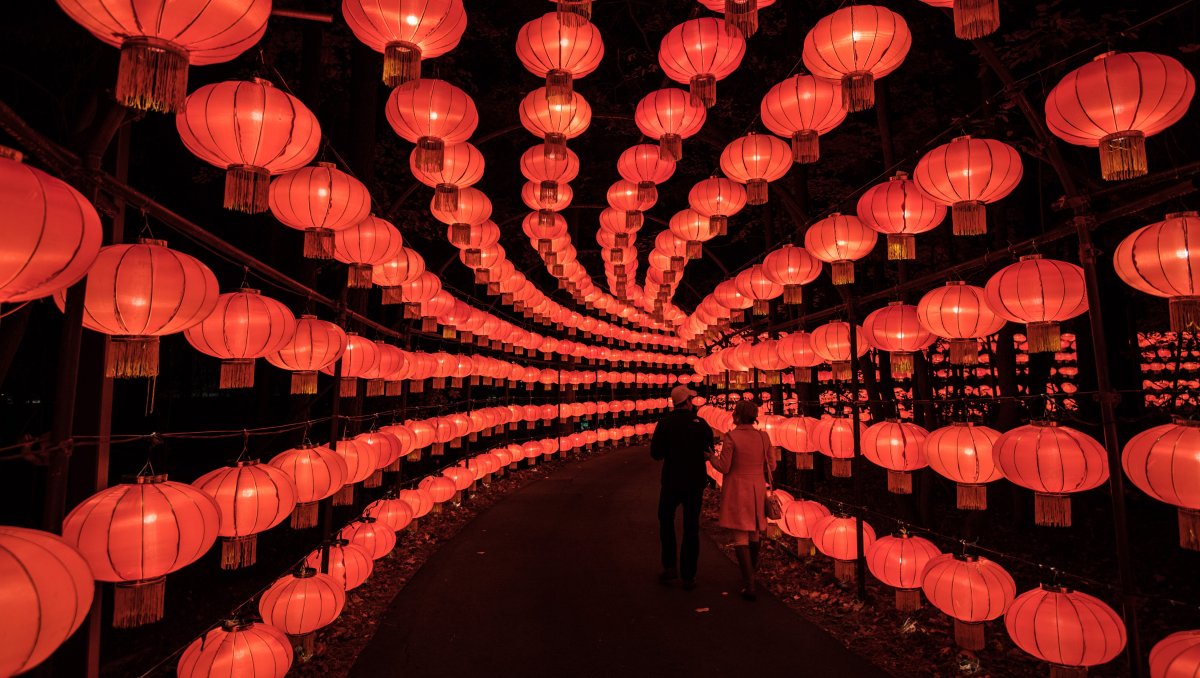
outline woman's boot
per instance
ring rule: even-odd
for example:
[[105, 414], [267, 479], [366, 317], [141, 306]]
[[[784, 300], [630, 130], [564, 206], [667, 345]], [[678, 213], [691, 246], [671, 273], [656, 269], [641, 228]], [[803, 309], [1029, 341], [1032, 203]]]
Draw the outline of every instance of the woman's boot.
[[753, 571], [756, 573], [758, 569], [761, 544], [761, 539], [759, 540], [749, 542], [749, 550]]
[[749, 601], [756, 601], [755, 579], [754, 567], [751, 556], [750, 546], [746, 545], [735, 545], [734, 548], [737, 559], [743, 580], [743, 588], [740, 593], [741, 597]]

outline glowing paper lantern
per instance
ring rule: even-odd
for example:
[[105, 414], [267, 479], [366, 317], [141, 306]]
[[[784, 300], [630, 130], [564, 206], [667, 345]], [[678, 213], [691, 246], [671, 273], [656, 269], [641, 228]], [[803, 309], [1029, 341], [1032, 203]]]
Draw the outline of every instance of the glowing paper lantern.
[[[851, 477], [853, 459], [856, 455], [854, 440], [853, 421], [847, 417], [829, 417], [819, 420], [813, 430], [812, 437], [817, 451], [831, 459], [831, 476], [845, 478]], [[858, 424], [860, 437], [865, 431], [865, 427], [861, 422]]]
[[854, 280], [854, 262], [868, 255], [874, 248], [878, 239], [877, 233], [869, 228], [856, 216], [835, 213], [811, 225], [805, 233], [804, 246], [810, 254], [820, 260], [831, 264], [832, 281], [836, 285], [852, 284]]
[[689, 259], [698, 259], [702, 254], [702, 243], [713, 238], [715, 234], [710, 229], [710, 223], [708, 218], [690, 209], [685, 209], [673, 215], [669, 222], [668, 230], [678, 238], [686, 242], [687, 246], [687, 254]]
[[927, 4], [936, 7], [952, 8], [956, 37], [966, 40], [973, 40], [981, 38], [995, 32], [999, 27], [1000, 23], [999, 4], [998, 0], [921, 0]]
[[993, 452], [996, 463], [1005, 477], [1012, 482], [1035, 492], [1035, 524], [1051, 526], [1071, 526], [1071, 507], [1069, 494], [1088, 490], [1100, 486], [1108, 479], [1109, 472], [1106, 452], [1102, 445], [1093, 438], [1072, 428], [1052, 422], [1034, 422], [1003, 433], [994, 443]]
[[720, 166], [723, 173], [732, 180], [746, 185], [747, 201], [749, 205], [762, 205], [768, 201], [768, 183], [782, 178], [790, 168], [792, 163], [791, 152], [786, 143], [773, 136], [752, 133], [731, 141], [724, 149], [720, 157]]
[[[431, 207], [431, 213], [439, 221], [449, 226], [449, 241], [456, 246], [467, 245], [470, 241], [472, 226], [478, 226], [486, 222], [492, 214], [492, 204], [489, 198], [481, 191], [473, 187], [459, 189], [457, 202], [449, 209], [438, 208], [436, 199]], [[477, 243], [483, 246], [495, 244], [495, 240], [487, 243]]]
[[869, 314], [863, 321], [863, 329], [869, 345], [879, 350], [888, 352], [892, 376], [899, 379], [911, 379], [914, 373], [915, 363], [914, 355], [930, 346], [935, 340], [934, 335], [921, 326], [917, 307], [899, 302], [893, 302], [888, 305]]
[[345, 483], [348, 473], [345, 461], [325, 445], [304, 444], [299, 447], [287, 450], [271, 459], [269, 464], [281, 470], [290, 477], [296, 488], [296, 506], [292, 512], [291, 525], [292, 529], [303, 529], [313, 527], [317, 524], [317, 501], [333, 496]]
[[738, 290], [745, 297], [753, 301], [753, 315], [766, 315], [769, 311], [769, 301], [780, 296], [784, 293], [784, 287], [770, 279], [766, 274], [762, 264], [756, 264], [738, 274], [735, 279]]
[[811, 73], [819, 78], [841, 82], [844, 106], [850, 113], [865, 110], [874, 106], [874, 81], [895, 71], [903, 62], [911, 46], [911, 34], [905, 21], [900, 15], [883, 7], [871, 5], [857, 5], [843, 8], [819, 20], [805, 37], [802, 60]]
[[379, 449], [360, 440], [353, 438], [344, 438], [337, 441], [333, 448], [334, 453], [342, 459], [346, 470], [342, 485], [334, 495], [332, 502], [334, 506], [348, 506], [353, 504], [355, 485], [368, 479], [379, 467]]
[[350, 228], [369, 217], [371, 199], [366, 187], [355, 178], [337, 169], [334, 164], [322, 162], [284, 175], [271, 182], [269, 194], [269, 206], [272, 212], [285, 226], [304, 231], [304, 257], [316, 259], [329, 259], [334, 257], [334, 234]]
[[952, 365], [973, 365], [978, 363], [979, 339], [997, 333], [1007, 321], [995, 313], [987, 303], [985, 289], [959, 281], [949, 281], [944, 287], [935, 289], [925, 294], [917, 305], [917, 315], [923, 327], [938, 336], [949, 340], [949, 360]]
[[424, 169], [418, 161], [419, 149], [414, 149], [410, 156], [410, 170], [415, 178], [422, 183], [435, 189], [434, 205], [441, 209], [452, 209], [458, 204], [458, 190], [474, 185], [482, 178], [485, 166], [485, 159], [475, 146], [465, 141], [444, 146], [442, 164], [438, 169]]
[[716, 82], [730, 75], [740, 64], [746, 49], [745, 39], [738, 30], [729, 31], [722, 20], [705, 17], [687, 21], [672, 28], [661, 41], [658, 55], [659, 65], [671, 80], [689, 85], [693, 105], [711, 108], [716, 100]]
[[764, 125], [773, 133], [791, 140], [792, 160], [801, 163], [815, 163], [819, 158], [819, 136], [827, 133], [842, 123], [847, 115], [840, 84], [804, 74], [792, 76], [772, 87], [763, 98], [760, 107], [760, 114]]
[[291, 514], [296, 505], [296, 487], [291, 477], [278, 467], [253, 461], [237, 461], [233, 466], [221, 467], [203, 475], [192, 484], [213, 498], [220, 510], [221, 517], [218, 535], [222, 538], [221, 569], [235, 569], [254, 564], [256, 560], [257, 535], [279, 524]]
[[626, 149], [619, 157], [617, 163], [618, 172], [623, 179], [638, 184], [638, 200], [657, 201], [657, 185], [666, 181], [672, 176], [675, 170], [675, 162], [667, 158], [663, 158], [657, 146], [650, 144], [639, 144]]
[[382, 289], [381, 304], [397, 304], [406, 301], [410, 290], [410, 286], [416, 285], [421, 290], [429, 290], [429, 295], [419, 294], [413, 297], [415, 304], [433, 297], [441, 288], [440, 283], [436, 277], [430, 274], [426, 277], [426, 265], [423, 259], [415, 250], [402, 246], [399, 252], [391, 258], [381, 263], [373, 265], [371, 271], [371, 282]]
[[[327, 573], [341, 583], [346, 591], [352, 590], [363, 584], [373, 571], [373, 560], [366, 548], [358, 544], [352, 544], [347, 538], [332, 539], [327, 547], [328, 559]], [[304, 565], [320, 572], [324, 548], [318, 548], [306, 557]]]
[[597, 68], [604, 54], [603, 42], [598, 29], [592, 24], [577, 17], [562, 21], [559, 13], [548, 13], [523, 25], [518, 34], [516, 48], [519, 60], [534, 75], [545, 78], [547, 98], [552, 103], [568, 104], [573, 97], [573, 80], [590, 74]]
[[867, 190], [860, 198], [857, 205], [857, 215], [866, 226], [887, 236], [889, 260], [915, 260], [915, 235], [927, 232], [937, 227], [944, 220], [946, 211], [944, 206], [925, 196], [905, 172], [897, 172], [888, 182], [877, 185]]
[[[83, 323], [86, 328], [110, 335], [105, 376], [118, 378], [153, 377], [158, 375], [159, 337], [183, 331], [205, 319], [214, 309], [218, 300], [218, 286], [215, 276], [208, 267], [193, 257], [167, 248], [164, 240], [144, 240], [136, 244], [115, 245], [102, 248], [87, 274]], [[65, 291], [61, 290], [53, 297], [60, 309], [65, 308]]]
[[408, 527], [414, 517], [414, 510], [409, 503], [398, 498], [394, 499], [385, 498], [373, 502], [364, 509], [363, 515], [374, 518], [397, 533]]
[[1118, 275], [1126, 284], [1144, 293], [1169, 299], [1170, 327], [1173, 332], [1193, 331], [1200, 326], [1200, 214], [1193, 211], [1166, 215], [1166, 220], [1137, 229], [1123, 239], [1114, 252], [1114, 266]]
[[923, 448], [928, 432], [920, 426], [897, 420], [886, 420], [871, 425], [863, 431], [861, 439], [862, 454], [870, 461], [888, 471], [888, 491], [897, 494], [912, 494], [912, 472], [928, 465]]
[[58, 0], [59, 6], [76, 22], [102, 41], [120, 49], [120, 63], [115, 91], [117, 101], [129, 108], [161, 112], [176, 112], [183, 104], [186, 93], [189, 64], [204, 65], [227, 62], [235, 58], [258, 42], [264, 33], [271, 8], [271, 0], [245, 0], [234, 3], [214, 3], [197, 0], [174, 2], [163, 0], [135, 3], [112, 0]]
[[[643, 212], [655, 205], [656, 195], [648, 199], [642, 198], [637, 183], [623, 179], [612, 184], [605, 195], [611, 209], [602, 210], [600, 217], [601, 229], [610, 231], [620, 238], [618, 247], [627, 246], [631, 236], [643, 226]], [[622, 212], [624, 216], [624, 223], [619, 219]]]
[[[858, 554], [857, 543], [857, 518], [835, 515], [830, 515], [817, 521], [812, 530], [813, 543], [822, 554], [834, 559], [834, 574], [840, 581], [852, 581], [855, 577]], [[876, 535], [872, 527], [864, 521], [862, 525], [864, 553], [876, 539]]]
[[589, 127], [592, 115], [591, 107], [583, 96], [576, 93], [568, 102], [561, 103], [549, 102], [546, 88], [542, 87], [531, 91], [521, 102], [518, 110], [520, 121], [527, 131], [544, 140], [548, 157], [555, 158], [564, 156], [567, 141], [580, 135]]
[[956, 422], [950, 425], [930, 432], [924, 444], [925, 455], [930, 467], [938, 474], [955, 482], [957, 486], [957, 508], [967, 510], [982, 510], [987, 508], [987, 497], [985, 484], [1002, 478], [1003, 474], [994, 462], [993, 447], [1001, 432], [988, 427], [971, 423]]
[[270, 176], [297, 170], [311, 162], [319, 149], [321, 137], [320, 125], [313, 113], [296, 98], [271, 86], [265, 79], [250, 81], [226, 81], [201, 87], [188, 96], [176, 118], [176, 128], [185, 147], [200, 159], [226, 171], [224, 206], [228, 209], [254, 214], [265, 211], [269, 205]]
[[393, 88], [421, 78], [421, 61], [444, 55], [457, 46], [465, 30], [467, 17], [461, 0], [392, 0], [385, 2], [362, 0], [342, 0], [342, 15], [356, 38], [373, 50], [384, 54], [383, 83]]
[[217, 678], [221, 676], [235, 676], [247, 678], [284, 678], [290, 669], [293, 661], [293, 651], [289, 640], [284, 632], [269, 624], [234, 620], [226, 620], [191, 643], [183, 652], [177, 665], [176, 674], [178, 678]]
[[300, 641], [301, 658], [311, 657], [313, 650], [313, 633], [331, 623], [340, 615], [345, 604], [345, 589], [332, 575], [319, 573], [314, 569], [301, 567], [293, 574], [286, 575], [277, 580], [260, 598], [258, 606], [259, 613], [265, 622]]
[[1145, 149], [1145, 138], [1163, 131], [1181, 119], [1187, 110], [1195, 91], [1194, 77], [1182, 64], [1172, 57], [1148, 52], [1108, 52], [1068, 74], [1051, 90], [1045, 105], [1046, 120], [1049, 130], [1064, 141], [1080, 146], [1099, 147], [1102, 175], [1105, 180], [1123, 180], [1145, 175], [1148, 171]]
[[661, 155], [673, 161], [682, 159], [682, 140], [698, 133], [706, 121], [706, 108], [693, 103], [689, 94], [677, 88], [663, 88], [652, 92], [641, 99], [636, 107], [634, 117], [638, 129], [645, 135], [658, 141]]
[[1011, 639], [1020, 649], [1052, 665], [1051, 677], [1085, 676], [1089, 667], [1107, 663], [1121, 654], [1126, 642], [1125, 627], [1119, 615], [1106, 604], [1093, 596], [1063, 587], [1049, 587], [1043, 586], [1017, 596], [1005, 614], [1005, 626]]
[[1008, 196], [1018, 185], [1023, 175], [1022, 161], [1017, 151], [1011, 146], [1000, 141], [962, 136], [931, 150], [917, 164], [913, 178], [919, 190], [934, 201], [951, 208], [953, 233], [960, 236], [981, 235], [987, 232], [986, 205]]
[[777, 344], [776, 349], [781, 358], [790, 366], [795, 368], [796, 380], [801, 383], [806, 383], [811, 381], [812, 368], [822, 363], [823, 359], [813, 349], [811, 333], [803, 332], [794, 332], [780, 338]]
[[296, 322], [295, 332], [275, 353], [266, 355], [266, 360], [276, 367], [292, 371], [291, 394], [315, 394], [317, 385], [317, 372], [337, 361], [344, 351], [347, 343], [346, 333], [336, 324], [319, 319], [312, 315], [303, 315]]
[[378, 560], [389, 554], [396, 545], [397, 540], [394, 530], [371, 517], [360, 517], [357, 521], [341, 530], [340, 535], [351, 543], [364, 548], [373, 560]]
[[815, 551], [812, 539], [813, 529], [821, 519], [831, 515], [828, 509], [818, 502], [806, 500], [795, 500], [785, 505], [782, 519], [779, 523], [780, 528], [786, 534], [797, 539], [797, 554], [806, 557], [811, 556]]
[[522, 175], [531, 182], [538, 182], [540, 199], [547, 202], [554, 202], [558, 200], [560, 186], [574, 180], [578, 174], [580, 166], [578, 156], [568, 149], [552, 158], [547, 152], [544, 144], [530, 148], [522, 154], [520, 162]]
[[1075, 264], [1051, 259], [1044, 259], [1039, 255], [1025, 255], [1017, 262], [1000, 270], [989, 279], [985, 287], [986, 299], [989, 307], [999, 316], [1009, 321], [1023, 323], [1027, 325], [1028, 348], [1029, 352], [1056, 352], [1061, 350], [1061, 344], [1059, 323], [1078, 316], [1089, 309], [1083, 269]]
[[1191, 550], [1200, 550], [1200, 458], [1200, 426], [1197, 422], [1180, 418], [1173, 423], [1152, 427], [1136, 435], [1127, 442], [1122, 453], [1122, 466], [1127, 477], [1141, 490], [1157, 500], [1178, 507], [1180, 545]]
[[739, 183], [723, 177], [712, 177], [696, 183], [689, 192], [688, 201], [692, 210], [709, 217], [711, 230], [718, 236], [726, 236], [728, 227], [728, 218], [743, 209], [747, 202], [746, 189]]
[[98, 214], [89, 201], [68, 184], [20, 161], [20, 154], [0, 148], [9, 156], [0, 155], [0, 207], [5, 215], [4, 243], [0, 259], [0, 303], [15, 303], [49, 296], [76, 283], [85, 275], [100, 251], [102, 232]]
[[727, 28], [730, 33], [737, 32], [748, 37], [752, 36], [758, 29], [758, 9], [774, 4], [775, 0], [699, 0], [700, 4], [713, 11], [723, 12]]
[[403, 239], [399, 230], [389, 221], [370, 215], [351, 227], [334, 232], [332, 254], [333, 258], [348, 265], [347, 287], [364, 289], [372, 287], [372, 268], [377, 265], [381, 265], [398, 256], [403, 249]]
[[864, 550], [867, 567], [874, 576], [886, 585], [895, 589], [895, 609], [902, 611], [913, 611], [921, 608], [921, 589], [924, 570], [927, 564], [942, 553], [930, 540], [903, 533], [881, 537]]
[[1200, 630], [1188, 630], [1170, 634], [1152, 648], [1149, 657], [1150, 678], [1185, 678], [1190, 675], [1194, 675], [1200, 667]]
[[443, 80], [421, 78], [394, 90], [388, 98], [385, 110], [386, 119], [399, 137], [416, 144], [415, 160], [418, 167], [427, 172], [438, 172], [444, 169], [444, 150], [446, 146], [467, 141], [477, 127], [478, 115], [474, 102], [463, 90]]
[[219, 295], [215, 309], [202, 322], [187, 329], [184, 334], [189, 344], [202, 353], [221, 359], [220, 388], [251, 388], [254, 384], [254, 360], [278, 351], [292, 339], [296, 330], [296, 319], [289, 309], [280, 302], [262, 295], [258, 290], [244, 288], [240, 291]]
[[76, 631], [90, 612], [95, 588], [89, 564], [77, 550], [59, 536], [46, 532], [18, 527], [0, 526], [0, 585], [5, 593], [3, 607], [5, 618], [3, 625], [4, 642], [0, 647], [0, 675], [10, 676], [22, 673], [40, 664]]
[[971, 555], [944, 554], [933, 558], [926, 565], [922, 578], [922, 589], [932, 605], [953, 619], [955, 640], [958, 646], [968, 650], [976, 651], [984, 649], [984, 622], [1003, 616], [1016, 597], [1016, 585], [1011, 575], [999, 565], [985, 558]]
[[852, 363], [855, 357], [862, 357], [870, 347], [861, 326], [856, 326], [856, 356], [852, 357], [850, 345], [850, 325], [843, 321], [835, 321], [820, 326], [811, 333], [813, 351], [823, 360], [831, 364], [834, 380], [847, 380], [851, 378]]
[[138, 477], [134, 483], [122, 483], [96, 493], [74, 508], [63, 521], [63, 539], [76, 547], [86, 560], [96, 580], [115, 583], [113, 625], [118, 628], [132, 628], [162, 619], [166, 575], [190, 564], [205, 554], [219, 536], [220, 509], [209, 495], [191, 485], [168, 481], [165, 475]]

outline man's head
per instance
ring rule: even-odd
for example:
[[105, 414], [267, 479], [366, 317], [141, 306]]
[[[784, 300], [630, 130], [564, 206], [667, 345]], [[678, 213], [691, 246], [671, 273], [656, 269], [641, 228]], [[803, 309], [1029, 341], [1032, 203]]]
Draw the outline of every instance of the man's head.
[[690, 409], [693, 407], [692, 398], [698, 394], [685, 385], [681, 384], [673, 388], [670, 395], [672, 403], [675, 409]]

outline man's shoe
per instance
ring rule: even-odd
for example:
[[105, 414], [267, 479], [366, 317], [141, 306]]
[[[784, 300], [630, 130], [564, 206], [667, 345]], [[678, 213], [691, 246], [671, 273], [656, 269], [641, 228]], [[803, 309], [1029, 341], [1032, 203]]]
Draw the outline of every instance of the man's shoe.
[[687, 591], [695, 590], [696, 586], [696, 583], [694, 579], [684, 579], [683, 582], [682, 588]]
[[666, 568], [659, 576], [660, 583], [667, 584], [679, 578], [678, 572], [676, 568]]

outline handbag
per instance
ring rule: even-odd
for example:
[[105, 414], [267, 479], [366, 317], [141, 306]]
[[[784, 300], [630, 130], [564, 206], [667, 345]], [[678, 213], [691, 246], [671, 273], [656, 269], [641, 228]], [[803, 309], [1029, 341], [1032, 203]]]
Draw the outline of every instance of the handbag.
[[772, 479], [766, 455], [769, 454], [769, 444], [764, 451], [763, 461], [764, 473], [769, 488], [764, 501], [764, 512], [767, 518], [774, 521], [782, 519], [783, 515], [783, 505], [782, 501], [775, 493]]

